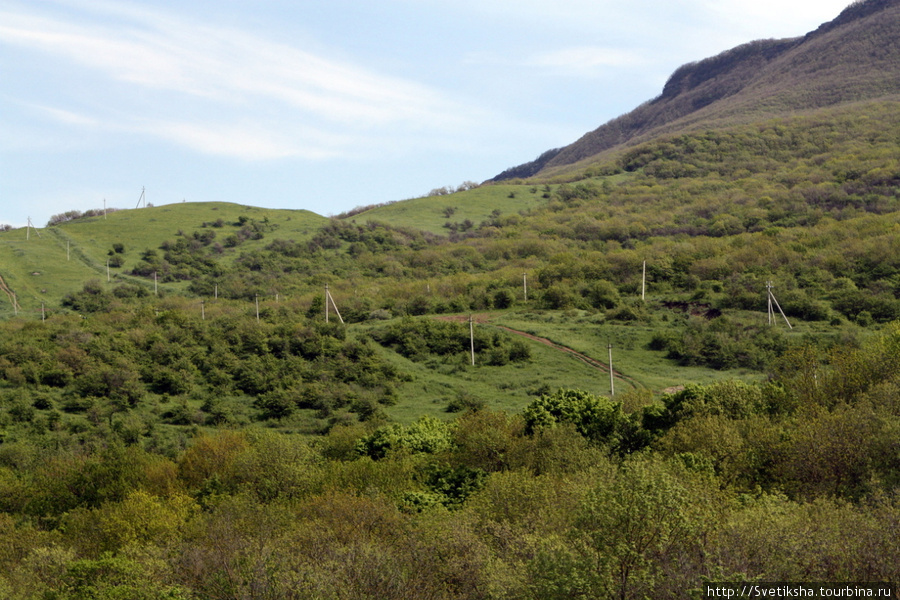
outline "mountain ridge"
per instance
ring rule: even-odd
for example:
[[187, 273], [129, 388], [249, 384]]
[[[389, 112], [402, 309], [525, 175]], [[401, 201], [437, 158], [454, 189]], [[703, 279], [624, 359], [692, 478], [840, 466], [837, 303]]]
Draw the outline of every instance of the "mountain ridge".
[[900, 94], [900, 53], [893, 41], [900, 26], [900, 0], [867, 0], [851, 4], [835, 18], [803, 36], [794, 38], [758, 40], [746, 43], [711, 57], [682, 65], [671, 74], [659, 96], [604, 124], [567, 146], [547, 151], [534, 160], [506, 170], [488, 182], [553, 175], [577, 163], [586, 162], [611, 151], [645, 141], [651, 137], [694, 127], [747, 122], [791, 112], [810, 110], [852, 102], [887, 98]]

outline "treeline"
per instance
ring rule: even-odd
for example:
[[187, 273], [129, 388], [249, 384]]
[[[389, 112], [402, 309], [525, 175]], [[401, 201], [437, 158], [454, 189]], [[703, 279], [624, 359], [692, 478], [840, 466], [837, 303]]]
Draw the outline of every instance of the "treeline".
[[[900, 325], [893, 325], [868, 345], [822, 354], [808, 346], [787, 353], [764, 384], [726, 382], [686, 388], [655, 403], [637, 393], [624, 403], [576, 390], [562, 390], [537, 398], [519, 415], [483, 410], [466, 413], [452, 423], [425, 418], [407, 426], [376, 423], [337, 424], [325, 436], [309, 439], [258, 428], [200, 432], [176, 446], [154, 447], [149, 436], [128, 437], [123, 430], [100, 420], [89, 437], [53, 428], [22, 430], [0, 443], [0, 588], [5, 598], [111, 599], [354, 598], [607, 598], [692, 597], [707, 581], [897, 581], [898, 504]], [[2, 419], [13, 412], [6, 397]]]
[[47, 226], [49, 227], [84, 218], [98, 217], [121, 210], [116, 208], [103, 208], [101, 209], [90, 209], [86, 211], [74, 210], [67, 211], [52, 216], [48, 221]]

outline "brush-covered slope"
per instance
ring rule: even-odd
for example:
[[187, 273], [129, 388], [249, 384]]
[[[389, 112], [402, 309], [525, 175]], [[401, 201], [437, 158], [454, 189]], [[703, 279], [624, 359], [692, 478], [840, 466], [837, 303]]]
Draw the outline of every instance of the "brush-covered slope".
[[801, 38], [756, 41], [729, 50], [717, 56], [682, 66], [673, 73], [660, 96], [628, 113], [601, 126], [567, 147], [546, 152], [535, 161], [507, 170], [494, 180], [558, 174], [572, 164], [585, 162], [599, 154], [661, 135], [691, 129], [718, 127], [751, 122], [775, 116], [856, 102], [895, 97], [900, 91], [900, 46], [896, 42], [900, 26], [900, 3], [896, 0], [869, 0], [851, 5], [834, 20]]

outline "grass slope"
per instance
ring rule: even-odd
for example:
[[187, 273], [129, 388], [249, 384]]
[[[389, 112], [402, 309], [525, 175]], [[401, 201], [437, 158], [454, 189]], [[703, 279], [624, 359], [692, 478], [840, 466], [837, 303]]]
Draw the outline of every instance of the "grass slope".
[[[230, 203], [211, 202], [207, 203], [186, 203], [111, 212], [105, 217], [84, 218], [31, 232], [26, 241], [26, 230], [20, 229], [0, 233], [0, 273], [11, 290], [19, 296], [19, 303], [26, 312], [39, 312], [41, 302], [57, 308], [63, 295], [80, 288], [86, 280], [94, 278], [107, 281], [107, 258], [114, 244], [122, 244], [124, 262], [120, 268], [110, 270], [110, 280], [137, 280], [126, 275], [136, 264], [144, 250], [158, 248], [164, 241], [173, 239], [179, 231], [192, 232], [221, 218], [227, 225], [218, 231], [221, 237], [231, 232], [240, 216], [259, 221], [267, 220], [273, 227], [273, 233], [261, 240], [249, 240], [234, 251], [226, 251], [222, 260], [229, 262], [242, 251], [266, 245], [275, 237], [300, 241], [310, 238], [327, 219], [306, 210], [267, 209]], [[14, 315], [13, 306], [4, 298], [0, 298], [0, 319]], [[166, 289], [177, 292], [181, 284], [169, 284]]]
[[394, 226], [410, 227], [440, 235], [447, 235], [450, 231], [446, 224], [460, 224], [467, 220], [477, 225], [489, 219], [494, 211], [499, 211], [503, 215], [515, 214], [541, 205], [547, 201], [542, 195], [545, 191], [542, 187], [506, 184], [479, 187], [474, 189], [447, 195], [424, 197], [388, 204], [353, 215], [350, 219], [359, 222], [369, 220], [386, 222]]

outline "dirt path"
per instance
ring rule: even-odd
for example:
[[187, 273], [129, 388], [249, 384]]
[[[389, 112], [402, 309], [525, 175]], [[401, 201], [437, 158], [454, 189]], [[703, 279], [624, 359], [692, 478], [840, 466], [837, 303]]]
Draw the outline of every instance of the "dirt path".
[[[608, 364], [600, 361], [570, 348], [558, 344], [548, 339], [505, 326], [490, 323], [490, 315], [483, 313], [472, 315], [473, 321], [480, 324], [487, 324], [515, 335], [521, 336], [542, 344], [569, 355], [589, 366], [608, 374], [609, 370]], [[635, 388], [645, 387], [632, 378], [614, 369], [613, 374], [615, 378], [623, 381]], [[467, 322], [469, 317], [461, 316], [437, 317], [442, 320], [461, 322]]]
[[8, 297], [15, 310], [18, 310], [17, 298], [15, 293], [10, 289], [2, 277], [0, 275], [0, 291], [4, 292]]

